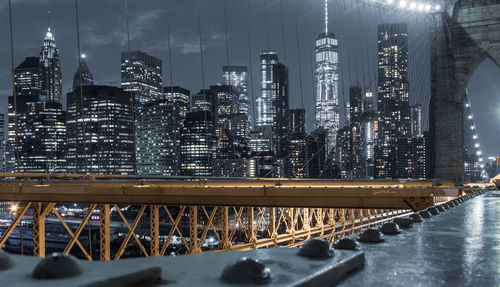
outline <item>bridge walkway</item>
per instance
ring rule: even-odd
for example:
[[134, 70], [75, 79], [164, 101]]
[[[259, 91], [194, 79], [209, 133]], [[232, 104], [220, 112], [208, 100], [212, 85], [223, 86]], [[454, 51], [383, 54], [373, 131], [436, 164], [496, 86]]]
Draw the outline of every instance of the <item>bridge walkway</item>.
[[385, 242], [377, 244], [362, 244], [361, 249], [365, 254], [365, 267], [342, 282], [340, 286], [499, 286], [500, 280], [500, 191], [491, 191], [467, 201], [457, 207], [452, 208], [423, 222], [414, 224], [413, 228], [402, 230], [401, 234], [389, 236], [385, 234]]

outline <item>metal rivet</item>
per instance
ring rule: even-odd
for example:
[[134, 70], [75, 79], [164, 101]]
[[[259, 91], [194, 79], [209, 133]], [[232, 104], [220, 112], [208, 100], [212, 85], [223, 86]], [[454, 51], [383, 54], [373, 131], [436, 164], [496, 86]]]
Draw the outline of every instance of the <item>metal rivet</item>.
[[386, 222], [388, 223], [384, 223], [380, 229], [380, 231], [384, 234], [388, 234], [392, 235], [401, 233], [401, 231], [398, 224], [397, 224], [393, 222]]
[[341, 238], [334, 244], [334, 248], [336, 249], [351, 250], [358, 250], [359, 248], [359, 244], [354, 239], [350, 238]]
[[81, 270], [76, 259], [72, 256], [67, 254], [61, 253], [52, 253], [52, 254], [41, 260], [36, 266], [33, 273], [33, 277], [37, 279], [55, 279], [72, 277], [77, 276], [81, 274]]
[[438, 215], [439, 213], [438, 209], [435, 207], [430, 207], [425, 210], [429, 211], [432, 215]]
[[382, 242], [384, 241], [384, 237], [382, 233], [378, 229], [370, 228], [362, 232], [362, 233], [357, 239], [358, 241], [365, 242], [375, 243]]
[[297, 254], [301, 256], [309, 257], [314, 258], [328, 258], [333, 256], [334, 252], [334, 251], [330, 246], [329, 242], [327, 240], [320, 238], [313, 238], [306, 241], [303, 245], [299, 250]]
[[425, 210], [424, 211], [420, 211], [419, 214], [422, 218], [426, 218], [427, 219], [432, 217], [431, 213], [429, 211]]
[[13, 263], [9, 255], [5, 252], [0, 250], [0, 271], [6, 270], [11, 268], [13, 265]]
[[230, 284], [243, 284], [260, 285], [269, 283], [271, 280], [271, 273], [270, 269], [256, 259], [248, 258], [244, 257], [236, 262], [227, 266], [223, 271], [220, 278], [223, 281]]
[[395, 223], [401, 228], [411, 228], [413, 224], [413, 220], [409, 218], [405, 217], [400, 217], [396, 218], [392, 221]]
[[412, 219], [414, 223], [418, 223], [423, 222], [423, 218], [417, 213], [413, 213], [415, 214], [408, 215], [410, 216], [408, 217]]

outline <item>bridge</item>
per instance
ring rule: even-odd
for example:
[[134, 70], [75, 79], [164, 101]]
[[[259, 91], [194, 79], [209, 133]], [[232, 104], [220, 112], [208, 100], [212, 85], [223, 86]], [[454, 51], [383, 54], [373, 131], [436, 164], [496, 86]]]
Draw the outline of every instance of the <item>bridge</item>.
[[[484, 238], [486, 233], [498, 233], [494, 213], [500, 180], [496, 179], [489, 183], [464, 183], [463, 128], [467, 81], [478, 65], [487, 57], [500, 65], [500, 1], [446, 0], [434, 8], [410, 3], [407, 7], [432, 16], [431, 45], [431, 78], [430, 127], [433, 146], [434, 180], [361, 180], [353, 181], [320, 179], [160, 177], [80, 174], [0, 173], [0, 201], [5, 212], [10, 212], [11, 218], [1, 224], [0, 248], [19, 247], [21, 252], [41, 258], [29, 258], [0, 254], [0, 268], [4, 257], [13, 262], [5, 271], [17, 283], [31, 286], [40, 282], [26, 275], [48, 256], [53, 244], [62, 249], [62, 254], [70, 254], [95, 263], [77, 261], [86, 270], [65, 279], [67, 284], [83, 283], [87, 286], [104, 286], [108, 281], [125, 286], [131, 282], [167, 280], [162, 283], [184, 285], [204, 279], [212, 285], [220, 285], [219, 276], [225, 266], [243, 255], [271, 265], [280, 274], [269, 282], [285, 286], [340, 283], [346, 286], [392, 283], [394, 271], [402, 285], [415, 283], [414, 279], [423, 270], [436, 269], [422, 276], [422, 284], [441, 285], [452, 282], [458, 285], [498, 283], [498, 277], [488, 274], [481, 278], [470, 274], [462, 276], [439, 275], [435, 270], [449, 274], [468, 271], [449, 267], [449, 261], [439, 259], [449, 256], [471, 270], [476, 259], [485, 254], [486, 246], [492, 246], [492, 238]], [[364, 244], [356, 250], [335, 249], [335, 259], [314, 264], [296, 255], [297, 247], [307, 251], [307, 244], [318, 238], [334, 243], [363, 236], [387, 223], [401, 222], [401, 227], [410, 220], [413, 231], [404, 230], [401, 235], [386, 235], [386, 241], [378, 245]], [[210, 276], [202, 272], [191, 277], [179, 270], [187, 265], [200, 270], [213, 263]], [[371, 4], [407, 9], [405, 4], [388, 1]], [[64, 230], [65, 237], [53, 239], [53, 229]], [[483, 240], [479, 247], [470, 241], [467, 235]], [[479, 262], [489, 270], [495, 270], [491, 263]], [[67, 206], [74, 206], [78, 212], [66, 213]], [[111, 270], [107, 276], [98, 271], [102, 267]], [[24, 241], [29, 241], [33, 249], [24, 250]], [[426, 217], [419, 226], [416, 214]], [[207, 253], [197, 257], [175, 255]], [[289, 258], [290, 262], [277, 262], [280, 257]], [[145, 257], [112, 262], [127, 257]], [[306, 274], [299, 266], [309, 266]], [[179, 276], [168, 272], [177, 268]], [[50, 279], [39, 284], [53, 284]], [[466, 221], [476, 224], [470, 227]]]

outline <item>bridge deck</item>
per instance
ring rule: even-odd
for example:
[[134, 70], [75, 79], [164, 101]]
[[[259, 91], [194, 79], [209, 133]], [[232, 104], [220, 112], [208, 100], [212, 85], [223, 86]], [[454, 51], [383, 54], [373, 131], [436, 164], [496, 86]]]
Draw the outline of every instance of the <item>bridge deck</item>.
[[365, 265], [363, 269], [342, 282], [341, 286], [497, 286], [500, 282], [500, 221], [500, 191], [493, 191], [468, 201], [457, 207], [448, 210], [421, 223], [415, 224], [412, 229], [404, 230], [401, 234], [392, 236], [385, 236], [386, 242], [374, 245], [362, 244], [362, 250], [365, 254]]

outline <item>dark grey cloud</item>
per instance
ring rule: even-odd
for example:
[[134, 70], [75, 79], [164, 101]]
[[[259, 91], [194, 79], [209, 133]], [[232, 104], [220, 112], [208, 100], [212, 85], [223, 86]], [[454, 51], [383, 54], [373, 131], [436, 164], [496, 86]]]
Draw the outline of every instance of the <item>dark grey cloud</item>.
[[[168, 0], [128, 0], [129, 6], [130, 40], [131, 49], [144, 50], [162, 59], [164, 64], [164, 83], [169, 84], [168, 65], [172, 65], [174, 84], [186, 87], [194, 93], [203, 87], [199, 46], [198, 11], [201, 11], [201, 21], [205, 71], [205, 87], [221, 82], [222, 65], [226, 64], [224, 4], [227, 12], [230, 64], [249, 66], [252, 58], [253, 94], [257, 97], [259, 86], [259, 52], [265, 49], [277, 50], [282, 61], [289, 66], [291, 107], [300, 107], [303, 102], [308, 114], [308, 124], [312, 126], [314, 96], [312, 82], [314, 41], [323, 28], [323, 0], [282, 0], [281, 9], [279, 0]], [[410, 74], [412, 103], [422, 103], [427, 110], [429, 98], [429, 24], [432, 20], [429, 16], [406, 14], [400, 11], [355, 1], [330, 0], [330, 30], [338, 36], [341, 46], [341, 103], [344, 107], [350, 86], [357, 84], [376, 91], [377, 44], [376, 33], [378, 23], [408, 22], [410, 43]], [[19, 64], [24, 57], [37, 55], [48, 24], [47, 10], [52, 9], [52, 27], [61, 55], [65, 93], [69, 91], [77, 62], [77, 51], [73, 0], [13, 0], [14, 23], [15, 63]], [[120, 52], [127, 50], [127, 41], [124, 0], [79, 0], [81, 46], [88, 56], [88, 63], [97, 83], [120, 84]], [[7, 103], [7, 95], [11, 93], [10, 62], [7, 1], [1, 1], [0, 6], [0, 33], [4, 38], [0, 43], [0, 106], [5, 112]], [[478, 82], [477, 87], [482, 87], [485, 77], [472, 77], [469, 93], [479, 94], [473, 100], [486, 94], [485, 89], [475, 89], [473, 83]], [[167, 27], [170, 23], [173, 63], [168, 63]], [[491, 90], [500, 90], [497, 76], [495, 81], [491, 81]], [[490, 141], [489, 137], [479, 128], [481, 141]], [[488, 71], [495, 67], [488, 64], [485, 68], [488, 75], [497, 75]], [[281, 24], [281, 14], [283, 21], [285, 42], [283, 43]], [[492, 129], [491, 121], [486, 120], [484, 126]], [[300, 91], [299, 78], [302, 78], [302, 95]], [[499, 152], [492, 147], [489, 153]], [[481, 120], [478, 115], [477, 121], [480, 126]]]

